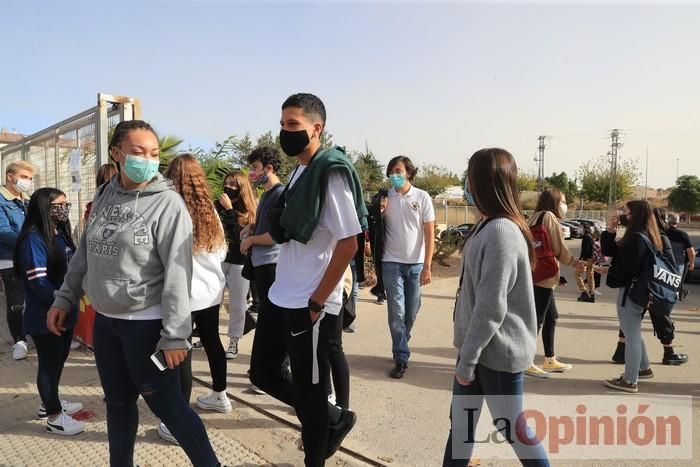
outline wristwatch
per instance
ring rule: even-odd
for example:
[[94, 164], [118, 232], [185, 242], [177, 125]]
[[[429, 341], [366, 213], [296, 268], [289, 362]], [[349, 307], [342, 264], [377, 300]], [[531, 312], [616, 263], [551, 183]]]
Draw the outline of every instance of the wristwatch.
[[308, 308], [312, 311], [317, 313], [323, 311], [325, 308], [325, 304], [320, 304], [316, 302], [309, 298], [308, 303]]

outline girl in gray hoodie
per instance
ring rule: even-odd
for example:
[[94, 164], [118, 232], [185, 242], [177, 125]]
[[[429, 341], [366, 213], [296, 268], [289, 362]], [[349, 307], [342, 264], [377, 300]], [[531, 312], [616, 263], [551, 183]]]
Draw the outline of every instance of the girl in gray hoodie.
[[[86, 292], [97, 313], [94, 328], [94, 347], [96, 364], [105, 396], [111, 467], [131, 466], [138, 423], [137, 397], [141, 395], [155, 415], [165, 423], [195, 466], [211, 467], [219, 465], [201, 420], [184, 399], [179, 384], [179, 365], [187, 355], [187, 339], [191, 332], [190, 286], [192, 271], [192, 223], [185, 204], [170, 182], [159, 174], [159, 144], [155, 132], [148, 123], [136, 120], [121, 122], [116, 128], [110, 144], [110, 153], [120, 172], [97, 191], [81, 242], [71, 262], [62, 287], [57, 293], [47, 319], [48, 328], [55, 334], [63, 333], [66, 311]], [[159, 350], [168, 368], [161, 372], [149, 356]]]

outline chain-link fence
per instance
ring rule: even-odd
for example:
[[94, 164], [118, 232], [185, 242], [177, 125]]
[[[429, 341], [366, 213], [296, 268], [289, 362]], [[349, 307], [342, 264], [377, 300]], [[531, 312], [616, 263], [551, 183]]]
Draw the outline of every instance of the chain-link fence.
[[445, 200], [433, 200], [433, 206], [435, 213], [436, 224], [442, 229], [451, 226], [456, 226], [469, 223], [471, 224], [475, 223], [482, 217], [475, 206], [449, 206]]
[[[24, 160], [33, 164], [37, 169], [34, 178], [34, 189], [45, 187], [55, 187], [66, 193], [68, 200], [72, 205], [69, 219], [80, 235], [82, 228], [81, 221], [86, 205], [94, 197], [96, 172], [100, 165], [108, 162], [107, 141], [109, 133], [120, 121], [140, 118], [140, 105], [138, 100], [125, 97], [99, 94], [96, 106], [0, 149], [1, 180], [5, 180], [6, 167], [13, 161]], [[74, 150], [80, 151], [80, 183], [76, 184], [68, 162]]]
[[[436, 220], [436, 224], [442, 229], [451, 226], [457, 226], [463, 224], [474, 224], [482, 217], [475, 206], [452, 206], [447, 204], [445, 200], [434, 200], [433, 204]], [[566, 219], [583, 219], [601, 221], [605, 222], [609, 211], [601, 210], [572, 210], [567, 213]], [[534, 210], [523, 210], [524, 215], [529, 216], [533, 214]]]

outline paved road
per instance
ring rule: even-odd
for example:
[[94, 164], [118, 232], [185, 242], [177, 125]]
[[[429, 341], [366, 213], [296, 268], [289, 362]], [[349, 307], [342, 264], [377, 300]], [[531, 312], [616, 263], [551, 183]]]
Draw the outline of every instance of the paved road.
[[[374, 464], [428, 466], [439, 465], [448, 429], [448, 416], [455, 352], [452, 348], [452, 311], [457, 278], [438, 280], [423, 291], [423, 305], [411, 340], [412, 356], [406, 378], [396, 381], [387, 376], [392, 364], [385, 306], [375, 305], [366, 290], [361, 290], [356, 333], [343, 335], [352, 373], [351, 406], [358, 414], [358, 423], [344, 447], [372, 459]], [[91, 354], [85, 351], [74, 352], [64, 373], [64, 395], [82, 400], [86, 405], [90, 432], [75, 438], [58, 440], [44, 433], [41, 424], [32, 419], [38, 400], [34, 383], [36, 359], [34, 355], [22, 362], [12, 362], [4, 320], [0, 318], [0, 375], [0, 465], [106, 465], [106, 440], [100, 390]], [[526, 394], [551, 397], [553, 402], [566, 395], [582, 397], [611, 394], [600, 381], [620, 374], [621, 367], [609, 363], [616, 342], [617, 322], [612, 290], [604, 289], [604, 295], [594, 304], [579, 303], [571, 271], [569, 286], [556, 291], [560, 319], [557, 331], [557, 352], [563, 360], [574, 365], [573, 371], [544, 380], [526, 379]], [[293, 412], [267, 396], [251, 393], [246, 377], [252, 336], [246, 336], [241, 343], [241, 357], [229, 363], [229, 393], [237, 399], [234, 411], [228, 414], [207, 414], [203, 417], [215, 447], [225, 462], [234, 465], [284, 464], [302, 465], [302, 454], [297, 448], [298, 432], [266, 414], [296, 423]], [[660, 365], [662, 350], [652, 333], [650, 323], [644, 322], [644, 337], [657, 378], [640, 384], [643, 394], [699, 396], [700, 363], [700, 285], [690, 285], [690, 298], [675, 309], [678, 349], [690, 355], [690, 362], [681, 368]], [[136, 460], [147, 465], [187, 465], [181, 451], [160, 441], [155, 432], [155, 420], [143, 408]], [[606, 461], [557, 459], [552, 465], [577, 466], [653, 466], [660, 462], [629, 459]], [[195, 354], [194, 376], [209, 381], [204, 353], [198, 350]], [[368, 465], [351, 456], [342, 453], [327, 465]], [[663, 461], [664, 466], [690, 466], [699, 464], [690, 460]], [[483, 460], [482, 465], [507, 466], [520, 464], [515, 462]], [[700, 406], [696, 396], [692, 411], [694, 420], [700, 420]], [[700, 430], [695, 430], [693, 441], [696, 451], [700, 443]], [[226, 316], [224, 312], [221, 325], [222, 338], [225, 344]], [[206, 390], [200, 385], [195, 385], [195, 396]], [[567, 242], [574, 250], [579, 240]], [[540, 342], [537, 361], [541, 362], [542, 354]]]

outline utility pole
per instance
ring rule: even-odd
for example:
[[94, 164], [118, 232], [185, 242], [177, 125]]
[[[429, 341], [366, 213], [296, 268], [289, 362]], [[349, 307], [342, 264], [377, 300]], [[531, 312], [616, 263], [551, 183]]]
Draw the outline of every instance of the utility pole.
[[545, 143], [545, 136], [538, 136], [538, 156], [534, 159], [538, 164], [538, 177], [537, 175], [538, 190], [540, 193], [544, 191], [545, 187], [544, 178], [545, 178], [544, 171], [544, 151], [546, 146]]
[[644, 194], [644, 198], [643, 198], [646, 202], [647, 198], [648, 186], [648, 155], [649, 157], [648, 149], [648, 145], [646, 148], [646, 152], [645, 173], [645, 181]]
[[609, 153], [611, 166], [610, 175], [609, 197], [608, 204], [608, 209], [613, 209], [617, 200], [617, 188], [616, 184], [617, 178], [618, 156], [618, 150], [623, 144], [619, 142], [620, 130], [614, 128], [611, 132], [611, 149]]

